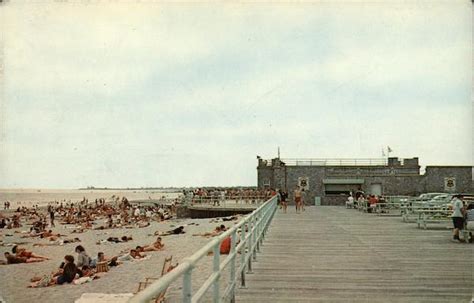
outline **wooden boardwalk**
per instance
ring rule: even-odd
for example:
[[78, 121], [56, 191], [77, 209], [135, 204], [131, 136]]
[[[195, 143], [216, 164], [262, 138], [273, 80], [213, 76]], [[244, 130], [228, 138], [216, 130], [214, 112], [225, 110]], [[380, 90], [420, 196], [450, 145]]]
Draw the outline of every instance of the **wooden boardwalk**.
[[306, 211], [296, 215], [294, 208], [289, 208], [287, 215], [277, 211], [256, 262], [253, 263], [253, 273], [247, 275], [247, 289], [237, 289], [236, 302], [470, 302], [474, 294], [474, 245], [451, 242], [451, 232], [444, 223], [439, 229], [429, 230], [418, 229], [414, 223], [403, 223], [399, 217], [382, 217], [339, 207], [307, 207]]

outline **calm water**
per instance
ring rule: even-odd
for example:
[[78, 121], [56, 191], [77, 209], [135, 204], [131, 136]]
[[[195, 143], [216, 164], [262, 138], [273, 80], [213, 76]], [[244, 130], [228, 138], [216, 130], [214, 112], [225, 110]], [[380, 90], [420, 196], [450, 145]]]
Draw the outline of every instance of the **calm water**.
[[128, 200], [154, 199], [158, 199], [164, 196], [168, 198], [176, 198], [181, 194], [164, 190], [75, 190], [77, 189], [69, 190], [39, 189], [0, 189], [0, 209], [3, 209], [3, 204], [6, 200], [11, 202], [11, 208], [17, 205], [21, 205], [28, 206], [36, 204], [43, 205], [52, 202], [57, 201], [59, 202], [64, 200], [74, 202], [81, 201], [84, 197], [89, 200], [89, 202], [95, 201], [95, 199], [104, 198], [108, 201], [111, 200], [111, 196], [127, 197]]

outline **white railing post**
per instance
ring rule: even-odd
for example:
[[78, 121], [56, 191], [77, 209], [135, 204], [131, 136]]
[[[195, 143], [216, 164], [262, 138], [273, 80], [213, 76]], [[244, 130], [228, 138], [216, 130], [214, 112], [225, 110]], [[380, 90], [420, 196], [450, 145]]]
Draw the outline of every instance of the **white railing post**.
[[247, 272], [248, 273], [252, 273], [252, 257], [251, 259], [252, 253], [252, 224], [253, 218], [252, 218], [247, 222], [248, 226], [248, 233], [249, 231], [247, 246], [246, 259], [248, 259]]
[[258, 214], [256, 214], [253, 218], [253, 222], [252, 243], [253, 248], [252, 255], [253, 260], [256, 261], [257, 257], [256, 255], [257, 251], [256, 248], [257, 230], [257, 218]]
[[231, 302], [235, 302], [235, 293], [236, 275], [235, 271], [236, 257], [236, 245], [237, 241], [236, 240], [237, 232], [235, 229], [232, 233], [231, 238], [231, 246], [230, 255], [234, 256], [232, 259], [230, 266], [230, 282], [232, 286], [231, 285], [230, 296]]
[[241, 288], [244, 288], [245, 286], [245, 280], [246, 266], [245, 262], [246, 250], [245, 240], [246, 236], [246, 223], [241, 226], [241, 236], [240, 238], [242, 243], [244, 243], [241, 247], [241, 252], [240, 263], [242, 267], [241, 276]]
[[214, 246], [214, 247], [213, 270], [214, 274], [218, 275], [217, 279], [214, 281], [213, 290], [213, 301], [214, 303], [218, 303], [220, 301], [219, 298], [220, 278], [220, 243], [219, 243]]
[[188, 269], [183, 275], [183, 290], [182, 288], [183, 302], [186, 303], [191, 303], [192, 297], [192, 269]]
[[257, 218], [256, 239], [256, 251], [259, 252], [260, 252], [260, 242], [261, 224], [263, 217], [265, 211], [263, 209], [262, 212], [258, 214]]

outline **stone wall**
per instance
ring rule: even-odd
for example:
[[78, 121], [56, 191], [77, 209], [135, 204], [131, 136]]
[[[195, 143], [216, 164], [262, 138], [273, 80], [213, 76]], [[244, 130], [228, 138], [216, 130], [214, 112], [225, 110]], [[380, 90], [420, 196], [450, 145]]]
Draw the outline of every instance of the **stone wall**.
[[289, 166], [286, 168], [287, 174], [287, 189], [289, 193], [290, 204], [294, 199], [293, 193], [298, 183], [298, 177], [308, 177], [309, 185], [309, 190], [305, 192], [305, 198], [306, 204], [314, 205], [314, 198], [317, 196], [321, 197], [323, 191], [323, 187], [322, 180], [325, 175], [325, 167], [319, 166]]
[[472, 168], [464, 166], [427, 166], [425, 174], [423, 176], [419, 189], [422, 192], [445, 192], [445, 185], [444, 180], [448, 177], [454, 177], [456, 180], [456, 187], [454, 191], [460, 193], [473, 193], [474, 191], [473, 185]]
[[260, 188], [264, 187], [267, 182], [270, 182], [270, 187], [274, 187], [274, 171], [272, 167], [268, 166], [260, 166], [257, 168], [258, 178], [258, 187]]

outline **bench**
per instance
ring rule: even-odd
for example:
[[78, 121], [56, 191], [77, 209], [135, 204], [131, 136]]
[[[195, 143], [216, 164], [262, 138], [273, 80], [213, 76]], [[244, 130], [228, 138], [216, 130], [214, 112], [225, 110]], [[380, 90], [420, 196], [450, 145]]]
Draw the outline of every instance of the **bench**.
[[418, 215], [417, 224], [420, 229], [422, 225], [424, 229], [427, 229], [427, 223], [438, 223], [447, 222], [451, 221], [451, 217], [452, 211], [446, 208], [424, 208], [422, 209], [418, 209], [414, 212]]

